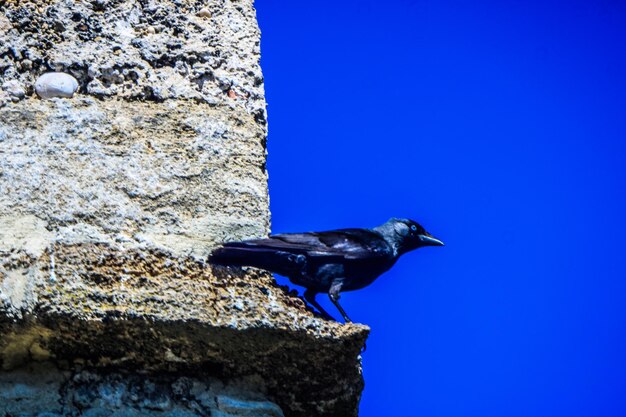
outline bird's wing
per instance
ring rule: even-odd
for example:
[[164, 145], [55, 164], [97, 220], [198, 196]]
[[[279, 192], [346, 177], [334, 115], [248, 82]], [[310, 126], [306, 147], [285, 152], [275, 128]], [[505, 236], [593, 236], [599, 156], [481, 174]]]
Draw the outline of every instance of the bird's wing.
[[315, 264], [326, 264], [337, 263], [345, 265], [352, 264], [360, 264], [375, 265], [393, 258], [393, 250], [385, 240], [378, 233], [365, 229], [343, 229], [333, 231], [323, 232], [284, 234], [273, 235], [265, 239], [259, 239], [225, 243], [221, 248], [217, 248], [211, 255], [211, 262], [226, 265], [252, 266], [264, 269], [290, 277], [301, 275], [308, 262]]
[[371, 259], [378, 257], [387, 257], [393, 252], [385, 240], [375, 232], [365, 229], [343, 229], [323, 232], [284, 234], [273, 235], [269, 238], [261, 240], [272, 247], [277, 249], [306, 255], [310, 257], [320, 257], [329, 258], [336, 257], [345, 260]]

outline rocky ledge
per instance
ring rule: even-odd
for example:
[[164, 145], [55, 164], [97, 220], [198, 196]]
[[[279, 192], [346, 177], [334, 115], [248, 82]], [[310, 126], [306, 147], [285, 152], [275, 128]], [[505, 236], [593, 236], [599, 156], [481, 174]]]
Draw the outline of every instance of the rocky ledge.
[[331, 323], [316, 316], [294, 292], [277, 285], [271, 275], [260, 270], [218, 267], [206, 263], [207, 256], [220, 242], [267, 236], [270, 220], [266, 165], [266, 123], [263, 78], [260, 66], [260, 36], [252, 0], [0, 0], [0, 300], [0, 417], [211, 416], [356, 416], [363, 383], [359, 354], [369, 331], [364, 325]]
[[[170, 413], [183, 411], [198, 416], [221, 415], [267, 415], [304, 416], [355, 415], [363, 384], [358, 357], [368, 331], [365, 326], [340, 324], [315, 317], [301, 299], [276, 284], [271, 276], [260, 271], [213, 267], [191, 258], [176, 257], [160, 251], [114, 250], [106, 245], [54, 245], [37, 258], [21, 257], [3, 265], [2, 290], [4, 305], [0, 309], [0, 362], [3, 370], [0, 374], [0, 410], [10, 416], [49, 411], [65, 415], [93, 415], [94, 410], [111, 415], [125, 411]], [[273, 409], [251, 414], [230, 412], [224, 408], [253, 407]]]

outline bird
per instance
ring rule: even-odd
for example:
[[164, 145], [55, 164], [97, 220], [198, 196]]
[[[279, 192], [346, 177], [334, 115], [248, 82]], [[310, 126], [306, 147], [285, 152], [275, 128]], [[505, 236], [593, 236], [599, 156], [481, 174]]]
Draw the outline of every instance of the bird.
[[305, 287], [304, 298], [319, 311], [324, 318], [334, 320], [332, 316], [317, 302], [316, 297], [318, 293], [327, 293], [346, 323], [352, 322], [339, 302], [341, 292], [357, 290], [367, 286], [392, 267], [401, 255], [418, 248], [428, 246], [444, 246], [443, 242], [430, 234], [418, 223], [412, 220], [403, 218], [392, 218], [382, 225], [372, 228], [351, 228], [317, 232], [274, 234], [267, 238], [228, 242], [212, 252], [209, 259], [212, 264], [231, 266], [246, 266], [260, 268], [287, 277], [292, 283]]

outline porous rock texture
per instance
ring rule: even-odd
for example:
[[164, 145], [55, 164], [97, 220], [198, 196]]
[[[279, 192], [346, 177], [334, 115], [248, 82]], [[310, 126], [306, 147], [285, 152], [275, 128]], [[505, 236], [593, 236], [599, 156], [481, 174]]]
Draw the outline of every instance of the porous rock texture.
[[[259, 66], [259, 35], [252, 1], [86, 0], [0, 1], [0, 369], [0, 416], [288, 416], [356, 416], [363, 384], [358, 356], [369, 331], [365, 326], [339, 324], [316, 317], [294, 293], [277, 285], [271, 275], [260, 270], [219, 267], [206, 263], [207, 255], [222, 241], [264, 236], [270, 231], [265, 157], [266, 123], [262, 73]], [[33, 94], [36, 77], [50, 71], [68, 72], [79, 81], [79, 91], [73, 98], [42, 100]]]

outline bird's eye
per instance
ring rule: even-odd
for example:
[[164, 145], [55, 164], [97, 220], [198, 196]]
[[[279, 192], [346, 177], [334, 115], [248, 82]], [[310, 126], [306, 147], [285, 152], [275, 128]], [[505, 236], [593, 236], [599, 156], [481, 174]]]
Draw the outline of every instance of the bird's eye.
[[411, 227], [410, 227], [412, 231], [417, 231], [417, 226], [415, 225], [411, 225]]

